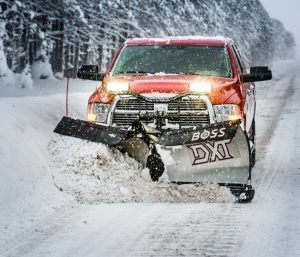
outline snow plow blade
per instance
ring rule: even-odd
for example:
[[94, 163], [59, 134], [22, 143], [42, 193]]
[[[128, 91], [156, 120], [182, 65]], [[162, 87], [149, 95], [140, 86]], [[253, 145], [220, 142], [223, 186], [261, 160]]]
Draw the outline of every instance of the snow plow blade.
[[58, 124], [54, 130], [54, 132], [62, 135], [74, 137], [91, 141], [105, 144], [110, 145], [117, 145], [127, 137], [127, 131], [121, 128], [109, 127], [102, 125], [97, 124], [90, 122], [72, 118], [64, 116]]
[[[165, 165], [165, 169], [170, 180], [174, 182], [208, 182], [228, 184], [247, 184], [250, 177], [250, 147], [246, 135], [239, 125], [222, 125], [218, 125], [209, 127], [204, 130], [194, 131], [187, 134], [186, 141], [179, 145], [169, 144], [156, 145]], [[177, 139], [176, 135], [171, 135], [168, 140], [173, 137]], [[214, 135], [218, 132], [217, 136]]]
[[54, 131], [62, 135], [69, 136], [100, 143], [116, 147], [149, 168], [152, 179], [157, 180], [165, 171], [171, 182], [189, 183], [206, 182], [220, 183], [226, 185], [246, 185], [251, 177], [250, 168], [250, 147], [247, 136], [240, 126], [240, 122], [233, 123], [227, 122], [206, 125], [192, 128], [176, 129], [161, 131], [152, 128], [140, 121], [133, 122], [131, 130], [101, 125], [90, 122], [67, 117], [63, 117], [57, 126]]

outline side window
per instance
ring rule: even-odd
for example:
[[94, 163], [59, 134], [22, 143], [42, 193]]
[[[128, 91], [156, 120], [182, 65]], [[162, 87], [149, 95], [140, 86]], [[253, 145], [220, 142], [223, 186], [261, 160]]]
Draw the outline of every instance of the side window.
[[243, 65], [238, 53], [238, 52], [235, 46], [233, 45], [232, 47], [234, 54], [235, 61], [237, 66], [238, 70], [239, 73], [243, 73]]
[[245, 64], [241, 55], [239, 51], [235, 45], [233, 45], [234, 50], [236, 54], [241, 67], [242, 67], [242, 69], [243, 73], [247, 71], [246, 70]]

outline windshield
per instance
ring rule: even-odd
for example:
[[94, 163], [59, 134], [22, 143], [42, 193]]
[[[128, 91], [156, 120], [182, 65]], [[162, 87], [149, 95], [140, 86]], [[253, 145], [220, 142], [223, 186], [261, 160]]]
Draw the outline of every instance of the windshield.
[[112, 70], [113, 75], [128, 73], [145, 74], [143, 73], [155, 74], [159, 73], [168, 74], [189, 74], [226, 77], [231, 77], [231, 68], [227, 52], [225, 47], [221, 46], [184, 45], [128, 45], [123, 48]]

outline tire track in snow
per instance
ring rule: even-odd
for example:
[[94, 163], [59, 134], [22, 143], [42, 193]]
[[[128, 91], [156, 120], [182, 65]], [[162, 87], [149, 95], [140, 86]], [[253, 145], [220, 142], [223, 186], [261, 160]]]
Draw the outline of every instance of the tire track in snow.
[[[264, 129], [264, 133], [259, 138], [258, 154], [259, 158], [257, 163], [253, 170], [253, 184], [258, 186], [258, 193], [254, 199], [254, 201], [260, 200], [268, 191], [270, 186], [272, 186], [273, 181], [278, 179], [280, 175], [278, 172], [273, 172], [276, 168], [279, 169], [279, 167], [274, 167], [274, 163], [273, 161], [266, 163], [265, 161], [267, 153], [266, 149], [269, 145], [280, 122], [283, 119], [287, 112], [287, 109], [290, 108], [289, 104], [290, 104], [295, 93], [296, 77], [292, 76], [289, 81], [288, 87], [284, 88], [285, 90], [284, 95], [280, 96], [281, 100], [280, 104], [277, 104], [277, 107], [272, 114], [272, 117], [270, 121], [268, 121], [268, 128]], [[282, 85], [281, 83], [278, 83], [278, 87]]]
[[66, 225], [68, 220], [72, 219], [72, 217], [78, 214], [72, 212], [73, 205], [70, 205], [59, 208], [56, 213], [57, 216], [53, 217], [52, 216], [38, 223], [32, 228], [28, 229], [24, 231], [12, 240], [4, 245], [0, 245], [1, 250], [0, 257], [31, 256], [39, 256], [31, 253], [40, 245], [47, 244], [47, 240], [52, 237], [60, 233]]
[[185, 208], [181, 205], [168, 209], [164, 215], [160, 217], [135, 245], [130, 250], [128, 256], [142, 256], [146, 257], [151, 256], [221, 256], [225, 257], [235, 256], [243, 239], [242, 236], [247, 227], [247, 223], [244, 221], [247, 215], [248, 210], [250, 206], [234, 204], [213, 204], [207, 205], [199, 204], [198, 206], [190, 205]]
[[[268, 118], [266, 121], [268, 125], [264, 130], [262, 135], [258, 138], [257, 143], [258, 143], [257, 148], [259, 153], [263, 153], [266, 147], [270, 141], [273, 135], [274, 131], [278, 124], [285, 108], [288, 104], [290, 100], [294, 93], [295, 81], [295, 75], [289, 79], [288, 87], [284, 89], [283, 95], [278, 95], [278, 90], [273, 90], [269, 87], [265, 88], [268, 89], [261, 95], [269, 97], [270, 99], [275, 98], [280, 98], [281, 101], [276, 100], [277, 104], [279, 102], [275, 108], [272, 108], [271, 112], [268, 113]], [[266, 106], [262, 106], [258, 109], [258, 113], [263, 113]], [[257, 115], [260, 119], [261, 122], [265, 121], [263, 114], [262, 116]], [[259, 154], [256, 159], [260, 160], [262, 158], [263, 154]], [[274, 84], [278, 84], [278, 86], [282, 86], [282, 83], [276, 82]]]
[[298, 76], [293, 78], [287, 90], [293, 90], [293, 95], [288, 97], [285, 101], [286, 105], [282, 106], [278, 118], [276, 129], [272, 132], [273, 136], [266, 146], [267, 150], [257, 167], [256, 183], [258, 184], [257, 191], [258, 196], [255, 198], [253, 203], [255, 208], [252, 209], [250, 214], [253, 218], [240, 251], [240, 256], [248, 257], [253, 256], [259, 257], [270, 256], [276, 257], [289, 256], [300, 256], [300, 248], [299, 244], [300, 236], [300, 225], [299, 220], [300, 208], [299, 204], [300, 192], [299, 186], [300, 180], [300, 167], [299, 152], [300, 146], [299, 139], [300, 119], [299, 103], [300, 91], [298, 86], [300, 81]]

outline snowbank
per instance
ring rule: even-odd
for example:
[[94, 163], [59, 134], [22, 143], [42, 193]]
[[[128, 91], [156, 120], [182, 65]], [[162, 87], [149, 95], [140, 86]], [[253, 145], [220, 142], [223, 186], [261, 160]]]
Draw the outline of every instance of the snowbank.
[[57, 135], [53, 138], [49, 145], [49, 150], [52, 154], [52, 158], [55, 184], [62, 190], [74, 195], [77, 200], [82, 203], [119, 202], [231, 202], [235, 200], [228, 188], [221, 188], [215, 184], [207, 184], [203, 183], [186, 185], [176, 185], [166, 182], [152, 182], [147, 168], [143, 168], [138, 162], [124, 154], [113, 148], [112, 149], [104, 145], [74, 138]]
[[37, 79], [55, 79], [55, 78], [52, 71], [51, 64], [48, 62], [39, 61], [35, 61], [31, 66], [31, 70], [32, 78]]
[[[74, 204], [75, 202], [72, 197], [59, 191], [54, 185], [53, 180], [48, 149], [47, 146], [53, 134], [53, 129], [64, 113], [64, 94], [53, 94], [50, 88], [46, 89], [42, 89], [38, 86], [39, 81], [35, 81], [35, 90], [16, 88], [17, 87], [1, 89], [1, 94], [15, 95], [20, 94], [40, 94], [40, 96], [6, 97], [0, 97], [0, 115], [1, 119], [0, 134], [0, 206], [1, 210], [0, 215], [0, 245], [16, 234], [21, 232], [53, 214], [57, 208], [63, 207], [67, 203]], [[94, 89], [94, 84], [90, 87], [85, 87], [86, 93], [72, 93], [70, 97], [70, 110], [71, 114], [83, 118], [85, 114], [85, 104], [79, 104], [86, 102], [90, 91]], [[57, 81], [52, 81], [52, 87], [57, 89], [54, 84]], [[65, 85], [60, 85], [63, 89]], [[48, 95], [50, 91], [53, 95]]]

